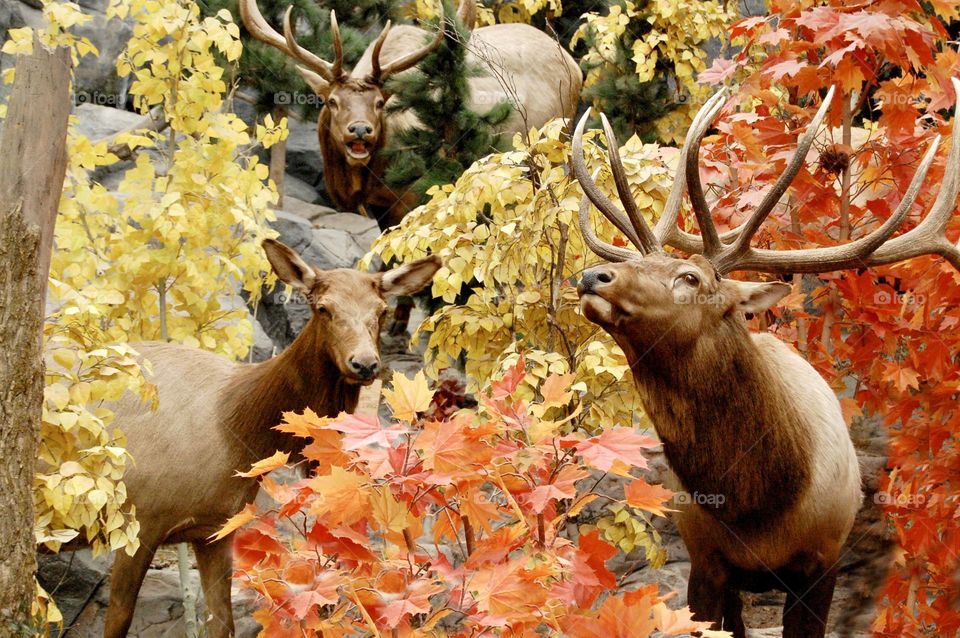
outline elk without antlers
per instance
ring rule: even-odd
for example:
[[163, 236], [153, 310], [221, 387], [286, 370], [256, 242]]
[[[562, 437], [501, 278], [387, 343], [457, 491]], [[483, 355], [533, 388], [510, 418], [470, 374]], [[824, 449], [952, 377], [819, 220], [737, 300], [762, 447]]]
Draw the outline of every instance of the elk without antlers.
[[[742, 225], [722, 234], [717, 233], [699, 176], [699, 153], [701, 141], [723, 105], [723, 90], [710, 98], [698, 112], [687, 134], [670, 194], [661, 218], [654, 229], [650, 228], [637, 209], [631, 195], [612, 131], [602, 115], [614, 181], [626, 215], [601, 192], [588, 172], [583, 158], [582, 137], [588, 113], [580, 120], [574, 136], [572, 166], [585, 194], [580, 213], [580, 225], [589, 247], [600, 256], [611, 261], [623, 261], [662, 251], [665, 245], [689, 253], [702, 254], [723, 274], [734, 271], [756, 271], [776, 274], [813, 273], [892, 263], [927, 254], [941, 255], [960, 271], [960, 248], [948, 241], [944, 233], [960, 191], [960, 118], [954, 117], [951, 147], [939, 193], [929, 213], [918, 226], [898, 237], [892, 237], [903, 223], [915, 202], [939, 146], [940, 135], [933, 139], [897, 209], [885, 222], [864, 237], [843, 245], [793, 250], [771, 250], [752, 247], [749, 243], [801, 169], [814, 138], [830, 107], [835, 91], [831, 88], [798, 143], [797, 149], [776, 182]], [[593, 203], [641, 252], [630, 251], [600, 241], [589, 226], [589, 201]], [[700, 232], [699, 236], [679, 230], [677, 221], [685, 189], [689, 195]], [[960, 96], [960, 80], [952, 78], [954, 89]]]

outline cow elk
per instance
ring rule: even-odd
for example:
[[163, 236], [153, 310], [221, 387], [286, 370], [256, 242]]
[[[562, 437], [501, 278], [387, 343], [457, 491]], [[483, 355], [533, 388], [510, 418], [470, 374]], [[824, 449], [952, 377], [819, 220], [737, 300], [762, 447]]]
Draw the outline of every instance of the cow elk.
[[[647, 225], [631, 195], [613, 134], [603, 116], [612, 173], [623, 211], [600, 191], [585, 167], [582, 138], [586, 115], [574, 135], [572, 167], [586, 195], [580, 208], [580, 227], [591, 250], [610, 263], [585, 270], [578, 288], [583, 315], [606, 330], [624, 350], [645, 407], [662, 441], [666, 458], [684, 490], [699, 497], [683, 507], [677, 523], [692, 560], [687, 600], [696, 619], [708, 621], [740, 638], [745, 635], [739, 590], [781, 589], [787, 593], [783, 616], [785, 638], [823, 638], [842, 550], [862, 499], [858, 462], [835, 393], [807, 361], [773, 335], [748, 332], [744, 314], [763, 312], [792, 289], [784, 282], [753, 283], [723, 277], [733, 271], [778, 274], [816, 273], [894, 263], [922, 255], [939, 255], [960, 270], [960, 250], [943, 235], [960, 190], [960, 118], [955, 113], [951, 146], [940, 190], [929, 214], [910, 231], [892, 237], [909, 214], [936, 153], [939, 137], [931, 144], [897, 209], [883, 224], [857, 240], [838, 246], [782, 251], [750, 247], [750, 241], [803, 165], [815, 134], [826, 115], [834, 92], [832, 88], [798, 143], [798, 149], [771, 190], [741, 226], [718, 234], [699, 178], [699, 144], [724, 103], [720, 93], [705, 104], [691, 125], [664, 213], [654, 229]], [[600, 241], [589, 225], [590, 201], [640, 250], [636, 252]], [[700, 235], [684, 232], [676, 225], [685, 189], [689, 194]], [[669, 246], [692, 256], [679, 258], [663, 249]], [[960, 80], [952, 83], [960, 97]]]
[[[291, 6], [285, 14], [282, 36], [267, 23], [253, 0], [240, 0], [239, 8], [244, 24], [252, 36], [286, 53], [298, 63], [298, 70], [324, 102], [318, 118], [318, 134], [323, 159], [326, 190], [341, 210], [356, 211], [370, 207], [387, 211], [377, 217], [382, 230], [397, 223], [414, 204], [411, 192], [396, 192], [384, 184], [384, 161], [380, 152], [392, 131], [419, 125], [408, 113], [388, 113], [389, 92], [383, 86], [388, 78], [411, 68], [442, 43], [445, 31], [441, 14], [440, 27], [431, 38], [428, 32], [415, 26], [387, 24], [350, 73], [344, 69], [342, 44], [335, 12], [331, 12], [331, 32], [334, 50], [334, 62], [329, 62], [304, 49], [296, 41]], [[572, 118], [576, 110], [583, 77], [574, 59], [546, 34], [526, 24], [501, 24], [474, 29], [467, 43], [467, 63], [480, 68], [487, 74], [470, 78], [470, 108], [482, 114], [501, 101], [510, 101], [515, 108], [498, 130], [507, 137], [539, 126], [556, 117]], [[470, 28], [475, 11], [474, 0], [463, 0], [459, 13]]]
[[135, 507], [140, 527], [140, 548], [133, 557], [118, 552], [112, 570], [109, 601], [104, 634], [107, 638], [125, 637], [132, 620], [138, 592], [156, 549], [163, 543], [191, 542], [194, 546], [207, 608], [212, 617], [206, 636], [226, 638], [234, 633], [230, 592], [232, 571], [232, 535], [212, 543], [207, 539], [258, 493], [257, 480], [235, 475], [276, 450], [297, 451], [293, 438], [271, 429], [282, 421], [282, 412], [310, 409], [320, 415], [332, 416], [355, 410], [361, 386], [374, 381], [380, 363], [379, 336], [387, 298], [414, 293], [428, 284], [441, 264], [435, 255], [376, 275], [343, 269], [322, 271], [305, 263], [297, 253], [280, 242], [268, 240], [263, 245], [276, 275], [309, 300], [313, 317], [295, 341], [280, 355], [259, 364], [238, 364], [210, 352], [175, 344], [157, 342], [136, 344], [136, 348], [155, 369], [150, 381], [158, 387], [159, 407], [155, 410], [128, 394], [115, 405], [115, 422], [125, 434], [133, 463], [124, 476], [129, 500]]

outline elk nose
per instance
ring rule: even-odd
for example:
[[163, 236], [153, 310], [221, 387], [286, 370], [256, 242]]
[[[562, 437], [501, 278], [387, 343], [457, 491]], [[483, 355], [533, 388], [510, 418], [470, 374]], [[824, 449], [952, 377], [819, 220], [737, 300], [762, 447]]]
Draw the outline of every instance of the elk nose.
[[578, 286], [578, 290], [579, 294], [587, 294], [593, 292], [598, 285], [612, 283], [616, 277], [615, 273], [602, 267], [597, 267], [586, 270], [583, 274], [580, 282]]
[[365, 137], [369, 135], [374, 131], [371, 125], [363, 122], [354, 122], [348, 126], [348, 131], [352, 134], [359, 138]]
[[373, 378], [379, 370], [379, 361], [375, 359], [357, 358], [351, 358], [348, 363], [352, 372], [360, 378], [365, 380]]

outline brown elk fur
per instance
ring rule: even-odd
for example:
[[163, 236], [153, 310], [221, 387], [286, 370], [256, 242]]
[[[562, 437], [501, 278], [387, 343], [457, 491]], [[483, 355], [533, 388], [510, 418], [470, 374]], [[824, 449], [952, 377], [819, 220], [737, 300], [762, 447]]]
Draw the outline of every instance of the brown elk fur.
[[180, 345], [154, 342], [134, 345], [155, 370], [148, 378], [158, 388], [159, 406], [156, 410], [127, 394], [114, 406], [115, 424], [123, 430], [133, 462], [124, 476], [129, 502], [135, 506], [140, 528], [140, 548], [133, 557], [118, 552], [113, 566], [105, 637], [125, 637], [131, 623], [138, 591], [157, 547], [165, 543], [192, 542], [195, 550], [210, 621], [206, 636], [224, 638], [234, 633], [229, 584], [232, 571], [232, 536], [210, 544], [208, 538], [257, 494], [257, 481], [235, 475], [276, 450], [298, 451], [294, 439], [273, 430], [286, 411], [314, 410], [319, 415], [333, 416], [356, 408], [360, 386], [373, 380], [379, 361], [379, 333], [386, 306], [385, 297], [412, 293], [427, 284], [441, 264], [435, 256], [375, 275], [349, 270], [321, 271], [306, 264], [292, 249], [269, 239], [264, 246], [278, 276], [308, 298], [314, 315], [290, 348], [272, 359], [258, 364], [238, 364], [212, 353]]

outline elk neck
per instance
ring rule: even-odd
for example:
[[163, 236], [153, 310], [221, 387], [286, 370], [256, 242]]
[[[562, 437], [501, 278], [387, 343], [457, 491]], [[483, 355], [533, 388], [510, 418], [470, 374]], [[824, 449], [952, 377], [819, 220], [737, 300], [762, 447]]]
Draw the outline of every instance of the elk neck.
[[277, 450], [299, 452], [306, 441], [272, 429], [282, 421], [283, 412], [302, 412], [308, 407], [320, 416], [335, 416], [342, 412], [354, 412], [358, 403], [360, 386], [346, 381], [327, 351], [324, 336], [316, 324], [317, 320], [314, 316], [292, 344], [280, 354], [261, 363], [240, 365], [232, 380], [225, 387], [222, 395], [224, 420], [221, 427], [230, 428], [246, 446], [240, 463], [252, 462], [268, 456]]
[[808, 426], [786, 385], [791, 381], [774, 374], [740, 316], [730, 316], [714, 333], [702, 335], [689, 349], [679, 351], [664, 340], [645, 351], [625, 348], [647, 411], [662, 440], [668, 461], [689, 494], [723, 495], [724, 504], [706, 509], [723, 521], [747, 531], [770, 524], [796, 504], [811, 481], [811, 437]]

